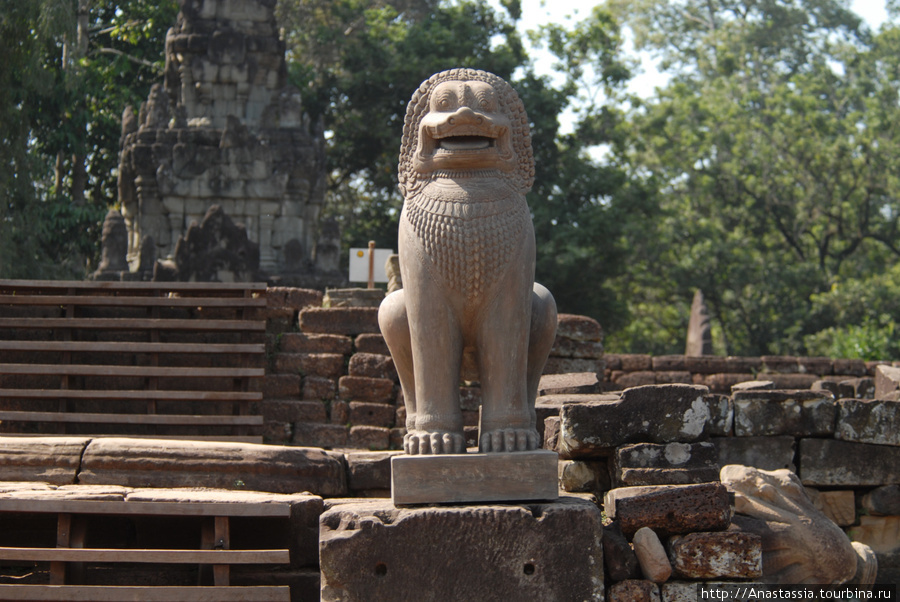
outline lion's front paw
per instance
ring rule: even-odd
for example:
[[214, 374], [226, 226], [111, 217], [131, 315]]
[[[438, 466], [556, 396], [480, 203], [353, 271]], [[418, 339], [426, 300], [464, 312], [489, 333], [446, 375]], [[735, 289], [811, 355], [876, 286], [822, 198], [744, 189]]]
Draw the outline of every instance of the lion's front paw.
[[480, 438], [480, 443], [479, 450], [481, 453], [526, 451], [537, 449], [539, 441], [537, 432], [533, 429], [528, 428], [522, 429], [508, 428], [510, 429], [499, 429], [483, 433]]
[[458, 454], [465, 453], [465, 439], [463, 434], [454, 432], [414, 430], [404, 435], [404, 449], [407, 454], [414, 455], [443, 454]]

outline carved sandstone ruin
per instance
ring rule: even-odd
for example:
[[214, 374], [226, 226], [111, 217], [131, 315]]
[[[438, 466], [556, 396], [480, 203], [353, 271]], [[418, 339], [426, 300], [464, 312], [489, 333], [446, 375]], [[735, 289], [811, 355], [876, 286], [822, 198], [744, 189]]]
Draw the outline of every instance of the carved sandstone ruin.
[[279, 40], [274, 14], [275, 0], [180, 0], [181, 9], [175, 26], [167, 33], [165, 85], [155, 85], [137, 117], [127, 108], [123, 123], [118, 193], [128, 233], [127, 257], [132, 272], [139, 268], [144, 245], [151, 245], [155, 258], [173, 257], [176, 244], [194, 221], [200, 223], [210, 207], [217, 204], [235, 223], [244, 224], [249, 240], [259, 245], [259, 268], [270, 275], [298, 270], [298, 255], [309, 261], [318, 214], [324, 199], [324, 139], [321, 125], [312, 123], [304, 113], [299, 90], [287, 85], [283, 42]]
[[470, 349], [477, 359], [483, 398], [479, 439], [481, 452], [523, 451], [536, 449], [539, 441], [535, 421], [535, 402], [539, 378], [554, 340], [557, 319], [555, 302], [547, 289], [534, 282], [535, 242], [530, 214], [524, 196], [533, 183], [534, 169], [528, 122], [524, 107], [510, 84], [493, 74], [469, 69], [455, 69], [436, 74], [422, 84], [408, 105], [400, 155], [399, 178], [405, 199], [398, 240], [403, 289], [391, 293], [380, 306], [379, 322], [397, 368], [406, 404], [407, 426], [403, 449], [409, 454], [464, 453], [465, 443], [459, 393], [460, 373], [464, 351]]

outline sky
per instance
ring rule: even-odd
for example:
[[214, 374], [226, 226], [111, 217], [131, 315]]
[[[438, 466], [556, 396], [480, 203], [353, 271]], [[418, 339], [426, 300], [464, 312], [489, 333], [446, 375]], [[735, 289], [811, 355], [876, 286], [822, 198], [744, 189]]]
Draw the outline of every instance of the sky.
[[[583, 0], [522, 0], [522, 18], [519, 26], [521, 30], [536, 29], [539, 25], [554, 22], [562, 24], [570, 24], [584, 18], [589, 14], [592, 3], [587, 3]], [[850, 5], [852, 10], [862, 17], [874, 31], [887, 19], [885, 0], [851, 0]], [[642, 71], [629, 83], [629, 89], [640, 96], [650, 96], [655, 86], [662, 84], [665, 80], [657, 73], [649, 59], [645, 58], [642, 62]], [[552, 75], [553, 56], [535, 49], [531, 53], [534, 59], [537, 72], [541, 74]], [[499, 7], [498, 0], [492, 0], [492, 4]]]

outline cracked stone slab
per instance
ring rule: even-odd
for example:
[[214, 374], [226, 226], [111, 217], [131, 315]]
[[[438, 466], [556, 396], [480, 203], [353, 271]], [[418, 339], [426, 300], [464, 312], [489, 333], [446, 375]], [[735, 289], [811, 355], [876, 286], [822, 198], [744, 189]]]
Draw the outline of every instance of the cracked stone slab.
[[570, 459], [610, 455], [616, 447], [629, 443], [644, 442], [662, 444], [674, 442], [693, 442], [715, 435], [724, 435], [730, 432], [732, 417], [731, 401], [727, 396], [710, 395], [707, 387], [694, 385], [671, 384], [667, 385], [648, 385], [626, 389], [618, 399], [600, 399], [583, 403], [564, 403], [560, 409], [560, 425], [559, 450], [562, 457]]
[[82, 456], [91, 439], [87, 437], [0, 437], [0, 477], [5, 481], [41, 481], [57, 485], [73, 484], [77, 482], [78, 472], [81, 465]]
[[388, 501], [336, 504], [320, 518], [321, 601], [356, 600], [479, 600], [486, 601], [531, 600], [554, 601], [604, 599], [601, 513], [595, 504], [568, 496], [555, 502], [525, 505], [481, 505], [398, 508]]

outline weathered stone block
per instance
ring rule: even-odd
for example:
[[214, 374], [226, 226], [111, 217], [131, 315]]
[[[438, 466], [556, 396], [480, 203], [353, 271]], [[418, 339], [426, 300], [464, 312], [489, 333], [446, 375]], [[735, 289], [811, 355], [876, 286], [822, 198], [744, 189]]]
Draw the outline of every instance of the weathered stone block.
[[327, 420], [325, 405], [320, 401], [292, 401], [268, 400], [261, 403], [262, 414], [266, 421], [294, 423], [292, 422], [323, 422]]
[[380, 333], [377, 322], [378, 307], [344, 307], [340, 308], [306, 308], [300, 311], [299, 318], [300, 331], [307, 333], [324, 333], [354, 335], [365, 333]]
[[808, 374], [791, 374], [761, 373], [759, 378], [773, 381], [775, 389], [786, 390], [797, 390], [808, 389], [820, 378], [816, 375]]
[[286, 333], [281, 336], [279, 348], [281, 352], [290, 353], [325, 353], [346, 355], [351, 353], [352, 347], [352, 341], [349, 337], [330, 334], [312, 334], [293, 332], [295, 333]]
[[490, 505], [411, 508], [396, 508], [388, 501], [341, 504], [325, 512], [320, 519], [320, 557], [323, 601], [352, 600], [588, 600], [604, 599], [600, 511], [593, 504], [570, 497], [552, 503], [494, 506]]
[[693, 374], [693, 380], [694, 384], [707, 386], [711, 392], [726, 394], [732, 392], [735, 386], [754, 379], [754, 375], [749, 373], [719, 373], [715, 374]]
[[596, 320], [585, 316], [564, 313], [558, 315], [557, 336], [572, 339], [578, 341], [602, 341], [603, 335], [602, 328]]
[[877, 399], [898, 399], [898, 393], [900, 393], [900, 368], [891, 366], [880, 365], [875, 368], [875, 388], [874, 397]]
[[815, 508], [839, 526], [849, 526], [856, 522], [855, 496], [853, 490], [843, 490], [821, 491], [808, 487], [804, 489], [815, 507]]
[[600, 392], [600, 382], [596, 372], [584, 372], [582, 373], [556, 374], [549, 374], [541, 377], [538, 389], [539, 396], [552, 395], [581, 394], [595, 394]]
[[[482, 399], [480, 387], [460, 387], [460, 406], [463, 411], [479, 411]], [[541, 424], [539, 420], [537, 424]]]
[[652, 371], [652, 357], [646, 354], [619, 354], [621, 365], [620, 369], [627, 372], [648, 371]]
[[604, 527], [602, 540], [604, 560], [607, 576], [614, 581], [620, 581], [639, 578], [641, 575], [639, 563], [633, 549], [625, 537], [617, 521], [609, 521]]
[[302, 390], [301, 394], [303, 400], [321, 400], [326, 401], [334, 398], [336, 390], [336, 383], [334, 379], [322, 376], [314, 375], [308, 375], [303, 378]]
[[712, 374], [728, 372], [727, 358], [715, 356], [686, 356], [685, 361], [686, 369], [692, 373], [703, 374]]
[[763, 371], [769, 373], [791, 374], [800, 372], [799, 363], [799, 358], [795, 356], [762, 356], [761, 359], [763, 366]]
[[758, 373], [762, 367], [762, 358], [757, 357], [729, 356], [726, 359], [727, 370], [724, 372], [737, 373]]
[[613, 472], [616, 487], [643, 485], [686, 484], [717, 481], [719, 472], [718, 456], [716, 448], [710, 441], [691, 444], [686, 443], [652, 444], [631, 444], [617, 448], [614, 457]]
[[602, 374], [604, 367], [603, 360], [578, 358], [553, 357], [549, 357], [544, 367], [542, 374], [563, 374], [583, 372], [593, 372], [598, 374]]
[[262, 391], [265, 399], [299, 399], [300, 393], [301, 377], [297, 374], [267, 374], [263, 380], [262, 387]]
[[613, 401], [598, 400], [585, 403], [563, 404], [560, 410], [560, 429], [559, 449], [564, 458], [576, 458], [610, 455], [615, 447], [637, 441], [656, 443], [689, 442], [713, 435], [726, 433], [731, 421], [731, 409], [729, 397], [709, 395], [707, 388], [690, 385], [659, 385], [633, 388], [623, 391], [620, 399]]
[[900, 446], [900, 401], [851, 399], [842, 399], [837, 402], [838, 406], [838, 417], [835, 438], [847, 441], [885, 445]]
[[376, 403], [390, 403], [394, 396], [394, 382], [388, 379], [353, 376], [342, 376], [338, 382], [339, 398], [350, 401], [364, 401]]
[[900, 484], [900, 447], [876, 445], [828, 439], [805, 438], [800, 440], [800, 478], [804, 485], [836, 487], [875, 486], [895, 484]]
[[651, 360], [652, 369], [655, 371], [682, 371], [687, 370], [686, 366], [685, 355], [664, 355], [662, 356], [654, 356]]
[[830, 392], [824, 391], [796, 390], [789, 391], [779, 390], [736, 391], [733, 395], [734, 409], [734, 431], [736, 436], [771, 436], [775, 435], [810, 436], [833, 436], [836, 411], [835, 402]]
[[368, 377], [373, 378], [386, 379], [397, 381], [398, 377], [393, 361], [390, 355], [385, 355], [359, 352], [351, 356], [348, 368], [348, 375], [353, 376]]
[[874, 379], [870, 377], [859, 377], [855, 378], [842, 380], [838, 383], [838, 398], [865, 399], [870, 399], [874, 398], [875, 386]]
[[346, 458], [348, 470], [348, 483], [351, 491], [381, 490], [389, 490], [391, 485], [391, 467], [390, 460], [392, 456], [404, 453], [399, 451], [378, 451], [376, 452], [353, 452], [346, 454]]
[[862, 499], [862, 507], [872, 514], [877, 515], [900, 515], [900, 485], [895, 484], [879, 487], [866, 494]]
[[632, 535], [641, 527], [648, 527], [661, 535], [667, 535], [700, 531], [715, 531], [727, 529], [731, 518], [731, 506], [728, 492], [720, 482], [690, 485], [669, 485], [619, 488], [608, 491], [604, 498], [604, 508], [608, 517], [618, 520], [626, 536]]
[[860, 377], [867, 375], [868, 370], [864, 361], [857, 359], [833, 359], [833, 373], [836, 375], [840, 375]]
[[292, 442], [296, 445], [312, 447], [331, 448], [342, 448], [348, 446], [349, 434], [349, 429], [346, 425], [338, 424], [306, 423], [295, 423]]
[[694, 378], [689, 371], [654, 371], [656, 384], [694, 384]]
[[870, 516], [862, 515], [860, 519], [860, 525], [849, 528], [847, 533], [851, 539], [868, 545], [874, 551], [880, 554], [900, 552], [900, 516]]
[[771, 436], [767, 437], [714, 437], [711, 441], [717, 447], [719, 466], [725, 466], [731, 464], [737, 464], [756, 467], [763, 470], [773, 470], [785, 468], [796, 472], [794, 458], [796, 442], [792, 436]]
[[0, 472], [4, 481], [41, 481], [52, 484], [63, 485], [76, 483], [82, 460], [82, 454], [90, 442], [90, 438], [74, 437], [0, 437]]
[[317, 353], [278, 353], [275, 359], [275, 372], [284, 373], [320, 376], [328, 378], [339, 378], [344, 372], [344, 356], [339, 354]]
[[604, 348], [602, 343], [598, 341], [584, 341], [571, 339], [558, 335], [551, 349], [550, 356], [554, 357], [596, 359], [602, 359], [604, 355]]
[[556, 453], [545, 450], [519, 452], [398, 456], [392, 458], [392, 500], [398, 505], [437, 503], [493, 502], [531, 500], [552, 500], [558, 498], [558, 457]]
[[731, 531], [699, 532], [670, 538], [668, 545], [668, 551], [675, 576], [693, 579], [732, 578], [748, 579], [762, 576], [762, 545], [761, 538], [755, 534]]
[[371, 353], [385, 355], [390, 355], [389, 350], [381, 334], [369, 333], [367, 334], [361, 334], [356, 337], [354, 345], [357, 352], [362, 353]]
[[592, 492], [599, 495], [611, 489], [611, 485], [608, 465], [606, 460], [594, 461], [560, 460], [558, 468], [559, 482], [560, 489], [567, 492], [576, 493]]
[[636, 371], [632, 372], [620, 371], [615, 371], [611, 373], [610, 379], [619, 389], [625, 389], [656, 384], [656, 373], [650, 369], [646, 371]]
[[349, 431], [349, 446], [356, 449], [381, 450], [385, 450], [389, 448], [390, 442], [390, 429], [383, 427], [361, 425], [357, 426], [352, 426]]
[[320, 495], [344, 495], [347, 490], [342, 457], [320, 449], [239, 443], [119, 438], [102, 438], [91, 440], [84, 452], [79, 480], [83, 484], [115, 484], [133, 487], [206, 487], [284, 493], [307, 491]]
[[335, 400], [330, 405], [329, 419], [331, 424], [342, 425], [346, 425], [350, 423], [350, 403], [342, 400]]
[[349, 402], [349, 422], [353, 425], [361, 425], [374, 426], [388, 428], [394, 426], [395, 412], [395, 407], [383, 403], [361, 402]]
[[661, 602], [659, 586], [652, 581], [640, 579], [630, 579], [611, 585], [608, 592], [608, 602]]

